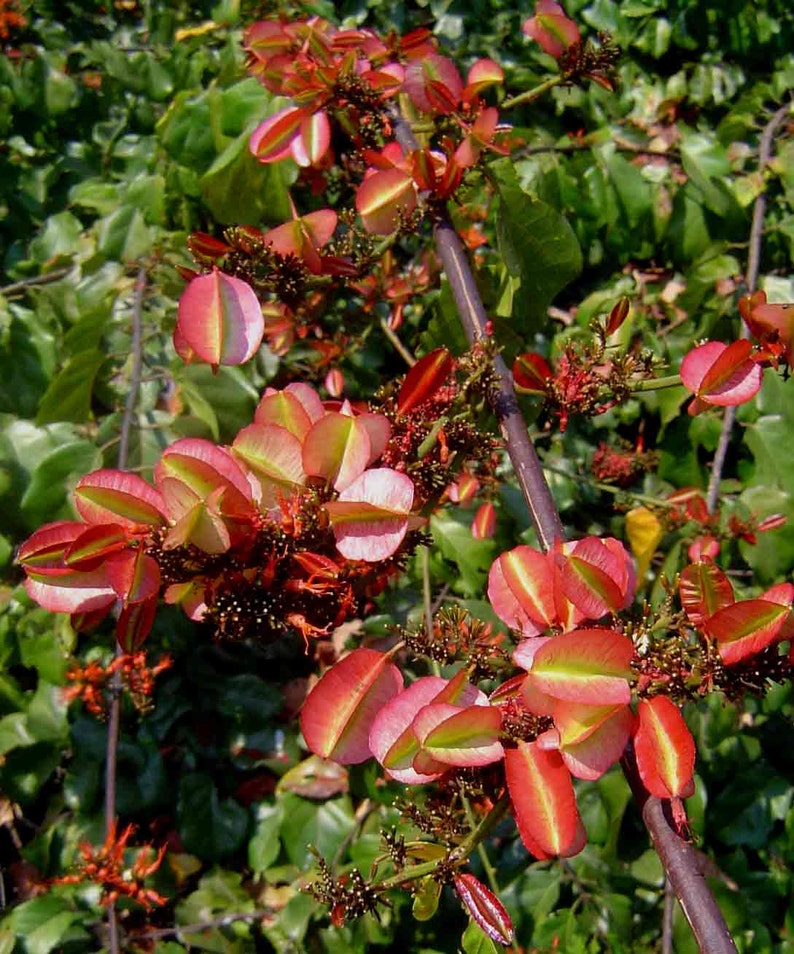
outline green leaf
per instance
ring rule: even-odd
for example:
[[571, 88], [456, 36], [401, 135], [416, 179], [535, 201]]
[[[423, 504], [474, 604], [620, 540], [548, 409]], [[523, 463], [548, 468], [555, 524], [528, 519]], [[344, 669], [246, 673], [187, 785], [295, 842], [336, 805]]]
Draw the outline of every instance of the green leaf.
[[266, 164], [258, 162], [248, 149], [249, 132], [245, 132], [227, 146], [200, 180], [201, 196], [215, 219], [222, 224], [280, 224], [291, 217], [288, 189], [297, 176], [296, 166], [289, 162]]
[[726, 216], [734, 200], [729, 190], [721, 180], [730, 173], [730, 164], [723, 148], [715, 138], [699, 133], [683, 133], [681, 147], [682, 162], [685, 172], [702, 197], [703, 204], [712, 212], [720, 216]]
[[543, 327], [547, 309], [558, 292], [573, 280], [582, 270], [582, 256], [578, 241], [567, 220], [555, 209], [524, 191], [519, 184], [511, 161], [503, 158], [490, 166], [500, 200], [497, 216], [497, 238], [499, 250], [511, 275], [521, 279], [513, 310], [513, 319], [521, 333], [527, 334]]
[[[252, 911], [255, 903], [241, 885], [242, 877], [238, 873], [216, 869], [201, 878], [198, 888], [177, 906], [175, 914], [176, 925], [188, 925], [212, 921], [220, 917]], [[188, 934], [191, 947], [220, 954], [242, 954], [250, 949], [250, 926], [243, 921], [232, 926], [212, 928], [202, 932]]]
[[52, 382], [42, 398], [36, 419], [38, 425], [59, 421], [71, 421], [77, 423], [84, 423], [91, 418], [91, 401], [95, 378], [105, 360], [104, 354], [98, 350], [93, 349], [79, 353], [69, 360]]
[[457, 571], [453, 577], [453, 588], [464, 596], [473, 597], [479, 596], [483, 593], [487, 576], [496, 554], [497, 546], [495, 540], [476, 540], [472, 537], [470, 528], [461, 521], [460, 512], [439, 511], [430, 518], [430, 529], [435, 543], [443, 557], [455, 564]]
[[[22, 951], [26, 954], [48, 954], [61, 944], [74, 924], [82, 919], [82, 913], [72, 909], [66, 899], [52, 893], [48, 893], [34, 898], [15, 907], [5, 923], [12, 932], [20, 939]], [[87, 939], [87, 934], [81, 931], [79, 935]]]
[[282, 804], [271, 805], [261, 804], [258, 809], [256, 830], [248, 845], [248, 863], [255, 874], [261, 875], [272, 865], [276, 862], [281, 850], [279, 834], [284, 816]]
[[284, 817], [281, 830], [281, 836], [287, 855], [292, 863], [303, 869], [312, 864], [313, 856], [308, 848], [311, 844], [325, 858], [333, 857], [336, 851], [353, 826], [353, 815], [349, 798], [338, 798], [319, 804], [290, 793], [282, 798]]
[[242, 845], [249, 825], [249, 814], [243, 806], [229, 798], [221, 799], [215, 786], [209, 776], [199, 773], [183, 775], [180, 786], [177, 813], [179, 831], [187, 851], [207, 860], [214, 861], [230, 855]]
[[155, 239], [155, 232], [145, 222], [142, 212], [134, 205], [125, 203], [101, 220], [98, 227], [98, 251], [107, 258], [127, 262], [133, 262], [147, 254], [151, 249]]
[[471, 918], [467, 927], [463, 934], [461, 942], [463, 951], [467, 954], [499, 954], [506, 949], [500, 944], [494, 941], [484, 933], [484, 931]]
[[33, 471], [27, 488], [20, 502], [20, 506], [27, 514], [42, 523], [54, 518], [57, 512], [65, 503], [68, 491], [69, 478], [73, 476], [75, 481], [84, 474], [101, 466], [101, 455], [95, 445], [87, 441], [74, 441], [57, 448], [40, 461]]
[[66, 258], [70, 261], [76, 250], [83, 231], [82, 223], [71, 212], [65, 211], [51, 216], [47, 219], [44, 227], [30, 244], [30, 253], [33, 260], [43, 265], [54, 265], [59, 259]]

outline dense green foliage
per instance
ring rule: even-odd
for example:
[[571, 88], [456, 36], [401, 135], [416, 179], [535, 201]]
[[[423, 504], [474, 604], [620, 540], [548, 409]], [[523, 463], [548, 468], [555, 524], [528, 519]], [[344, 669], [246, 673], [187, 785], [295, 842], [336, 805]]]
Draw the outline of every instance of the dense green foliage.
[[[167, 444], [186, 434], [224, 441], [249, 422], [262, 388], [300, 377], [320, 385], [328, 369], [308, 346], [278, 357], [265, 346], [249, 366], [218, 371], [177, 360], [171, 342], [189, 232], [246, 223], [266, 227], [287, 220], [294, 165], [259, 165], [247, 151], [248, 134], [277, 104], [244, 70], [240, 27], [274, 5], [237, 3], [60, 4], [37, 1], [23, 7], [28, 25], [12, 32], [0, 62], [0, 603], [0, 853], [15, 860], [1, 872], [7, 912], [0, 922], [0, 954], [95, 950], [102, 944], [103, 909], [91, 885], [38, 886], [71, 870], [81, 841], [102, 842], [106, 726], [62, 697], [68, 665], [112, 658], [110, 627], [77, 638], [65, 617], [49, 615], [25, 595], [13, 548], [41, 524], [73, 516], [69, 493], [82, 473], [116, 464], [121, 416], [130, 381], [130, 313], [140, 295], [145, 323], [143, 384], [134, 418], [129, 466], [147, 472]], [[593, 30], [607, 31], [623, 52], [617, 91], [560, 87], [541, 103], [515, 111], [513, 169], [495, 167], [505, 213], [485, 252], [477, 278], [511, 356], [528, 347], [554, 357], [588, 335], [588, 322], [626, 294], [634, 307], [622, 335], [674, 367], [697, 338], [736, 338], [753, 202], [768, 190], [760, 284], [776, 300], [794, 301], [794, 138], [790, 112], [767, 169], [758, 169], [759, 132], [794, 90], [794, 16], [787, 3], [572, 0], [566, 11]], [[140, 841], [169, 844], [166, 861], [150, 881], [170, 902], [150, 915], [132, 906], [122, 921], [126, 933], [213, 922], [203, 933], [165, 933], [140, 950], [270, 951], [457, 951], [466, 922], [458, 903], [445, 895], [438, 918], [415, 920], [405, 893], [384, 916], [333, 929], [323, 908], [299, 888], [319, 855], [366, 871], [381, 849], [380, 832], [397, 823], [399, 786], [377, 785], [370, 767], [329, 775], [301, 751], [293, 704], [314, 666], [298, 637], [273, 647], [216, 642], [175, 610], [159, 618], [147, 648], [172, 654], [175, 665], [159, 677], [149, 713], [123, 711], [117, 814], [138, 826]], [[794, 698], [786, 685], [741, 708], [716, 697], [686, 713], [698, 742], [697, 792], [687, 809], [717, 895], [740, 952], [794, 952]], [[664, 875], [621, 775], [614, 770], [597, 782], [581, 784], [581, 809], [590, 840], [584, 852], [564, 863], [530, 863], [509, 822], [488, 847], [523, 950], [656, 951], [661, 933]], [[526, 401], [562, 517], [571, 530], [625, 537], [623, 512], [641, 495], [657, 499], [680, 487], [706, 488], [721, 425], [718, 415], [679, 416], [688, 395], [676, 388], [639, 395], [593, 420], [572, 419], [565, 433], [550, 429], [532, 401]], [[784, 513], [789, 523], [753, 544], [732, 540], [737, 591], [748, 596], [790, 576], [794, 560], [794, 384], [768, 372], [758, 401], [741, 409], [723, 481], [723, 518]], [[442, 47], [464, 63], [488, 55], [503, 64], [510, 93], [533, 85], [551, 62], [519, 33], [531, 5], [500, 0], [350, 3], [310, 5], [338, 22], [405, 29], [431, 23]], [[508, 481], [500, 491], [496, 539], [472, 541], [465, 509], [434, 517], [429, 560], [417, 558], [362, 626], [371, 635], [421, 614], [423, 581], [483, 615], [487, 569], [502, 548], [535, 539], [518, 492]], [[406, 367], [357, 301], [340, 301], [323, 321], [350, 348], [336, 360], [350, 395], [365, 397]], [[542, 227], [521, 204], [528, 190], [566, 217], [582, 251], [583, 270], [556, 300], [553, 323], [545, 305], [572, 275], [520, 283], [545, 255]], [[658, 452], [658, 466], [625, 494], [596, 482], [588, 468], [601, 440], [638, 437]], [[408, 306], [400, 337], [417, 354], [462, 340], [444, 284]], [[697, 526], [685, 526], [660, 544], [671, 580]], [[685, 922], [676, 912], [674, 939], [679, 954], [695, 950]], [[659, 578], [645, 595], [656, 606], [666, 597]], [[482, 938], [467, 938], [466, 951], [489, 951]]]

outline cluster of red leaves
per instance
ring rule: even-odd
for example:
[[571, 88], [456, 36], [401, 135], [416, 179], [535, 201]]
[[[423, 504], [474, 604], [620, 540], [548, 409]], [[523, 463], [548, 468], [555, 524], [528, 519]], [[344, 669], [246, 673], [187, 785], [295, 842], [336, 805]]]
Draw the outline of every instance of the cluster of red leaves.
[[772, 514], [761, 519], [751, 516], [743, 518], [733, 512], [725, 519], [719, 507], [710, 513], [703, 493], [695, 487], [683, 487], [669, 494], [666, 501], [669, 506], [657, 512], [662, 526], [668, 531], [676, 530], [689, 525], [694, 528], [695, 537], [688, 550], [689, 559], [695, 564], [702, 559], [715, 560], [724, 541], [741, 540], [754, 546], [757, 541], [757, 535], [777, 529], [787, 521], [783, 514]]
[[83, 667], [74, 664], [66, 671], [66, 678], [70, 684], [64, 691], [64, 699], [68, 704], [78, 698], [88, 711], [98, 717], [105, 717], [107, 710], [107, 692], [114, 675], [119, 672], [122, 684], [129, 693], [136, 708], [143, 709], [148, 706], [154, 687], [154, 681], [159, 674], [173, 666], [173, 661], [169, 655], [164, 656], [152, 667], [146, 666], [146, 652], [141, 650], [131, 654], [125, 653], [115, 657], [106, 667], [96, 662], [92, 662]]
[[[73, 499], [82, 521], [60, 521], [37, 530], [18, 550], [29, 595], [50, 611], [71, 613], [77, 629], [93, 625], [115, 609], [117, 641], [128, 654], [138, 649], [151, 629], [159, 600], [180, 605], [191, 619], [212, 623], [221, 636], [269, 641], [295, 629], [307, 639], [325, 634], [359, 611], [364, 602], [383, 590], [419, 537], [413, 532], [425, 522], [419, 511], [435, 502], [470, 457], [490, 456], [493, 442], [464, 420], [456, 422], [451, 402], [467, 403], [454, 381], [455, 361], [443, 348], [418, 362], [382, 415], [338, 401], [323, 402], [310, 385], [292, 384], [280, 391], [268, 389], [256, 409], [253, 423], [242, 429], [227, 448], [202, 439], [183, 438], [166, 449], [154, 470], [154, 487], [136, 475], [112, 470], [96, 471], [79, 480]], [[99, 692], [100, 672], [82, 673], [86, 697]], [[448, 416], [445, 428], [438, 427], [440, 414]]]
[[627, 353], [612, 357], [607, 355], [606, 344], [607, 338], [618, 330], [628, 316], [630, 310], [628, 298], [623, 297], [617, 302], [601, 325], [596, 326], [597, 334], [593, 340], [582, 344], [572, 340], [566, 341], [562, 354], [555, 360], [553, 368], [543, 356], [534, 352], [523, 353], [514, 360], [512, 371], [515, 388], [521, 393], [543, 396], [546, 409], [558, 418], [560, 431], [565, 432], [570, 415], [596, 416], [604, 413], [631, 395], [631, 381], [649, 377], [651, 370], [651, 357], [644, 353]]
[[106, 905], [124, 898], [141, 905], [147, 910], [165, 904], [168, 900], [155, 891], [145, 887], [144, 881], [159, 868], [166, 850], [165, 844], [152, 857], [153, 847], [145, 844], [139, 848], [134, 861], [131, 865], [127, 863], [128, 843], [135, 832], [135, 825], [128, 825], [117, 838], [115, 822], [102, 846], [97, 848], [86, 842], [79, 844], [81, 858], [76, 873], [53, 879], [51, 884], [73, 884], [90, 883], [98, 886], [102, 889], [101, 903]]
[[182, 605], [192, 619], [213, 618], [220, 630], [230, 635], [277, 634], [292, 626], [308, 636], [326, 632], [352, 614], [365, 590], [388, 578], [408, 531], [423, 522], [412, 513], [415, 486], [407, 475], [386, 467], [374, 467], [390, 441], [392, 426], [384, 415], [355, 411], [348, 403], [324, 405], [312, 387], [295, 383], [282, 391], [268, 390], [257, 408], [254, 423], [242, 429], [228, 449], [201, 439], [180, 439], [164, 452], [154, 471], [154, 487], [133, 474], [100, 469], [78, 481], [74, 503], [83, 521], [63, 521], [40, 528], [21, 546], [18, 558], [25, 570], [28, 594], [48, 610], [71, 612], [78, 628], [96, 622], [118, 605], [117, 638], [126, 652], [138, 649], [151, 628], [159, 598]]

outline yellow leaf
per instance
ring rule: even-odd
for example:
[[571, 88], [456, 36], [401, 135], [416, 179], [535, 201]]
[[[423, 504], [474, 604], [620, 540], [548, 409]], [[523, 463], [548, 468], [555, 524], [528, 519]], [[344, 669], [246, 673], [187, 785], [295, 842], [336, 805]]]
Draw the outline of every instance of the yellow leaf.
[[626, 531], [631, 550], [637, 562], [638, 584], [642, 584], [657, 546], [663, 535], [663, 530], [660, 521], [652, 511], [644, 507], [638, 507], [626, 513]]

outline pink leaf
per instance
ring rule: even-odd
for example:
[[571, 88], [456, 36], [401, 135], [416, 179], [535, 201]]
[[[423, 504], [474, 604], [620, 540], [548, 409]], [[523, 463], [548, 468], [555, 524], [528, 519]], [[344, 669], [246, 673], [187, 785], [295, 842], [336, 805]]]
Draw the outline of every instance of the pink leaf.
[[388, 468], [377, 468], [365, 472], [340, 493], [338, 500], [324, 505], [330, 518], [339, 552], [348, 559], [374, 562], [387, 559], [396, 551], [404, 538], [409, 524], [408, 515], [413, 502], [414, 488], [410, 477]]
[[435, 700], [440, 692], [446, 687], [447, 681], [439, 677], [421, 677], [389, 701], [374, 718], [369, 735], [369, 748], [390, 777], [405, 784], [421, 784], [431, 781], [440, 775], [441, 771], [425, 774], [417, 772], [413, 766], [414, 760], [419, 751], [419, 743], [412, 727], [412, 722], [421, 709]]
[[761, 385], [762, 367], [749, 358], [752, 348], [751, 343], [743, 338], [728, 345], [714, 341], [706, 342], [686, 355], [681, 365], [680, 372], [682, 384], [696, 396], [689, 409], [690, 416], [697, 414], [707, 405], [727, 406], [745, 403], [755, 396]]
[[491, 567], [488, 583], [488, 597], [497, 615], [509, 626], [518, 630], [525, 636], [535, 636], [554, 623], [556, 615], [553, 568], [549, 557], [528, 546], [522, 545], [500, 555]]
[[303, 442], [303, 466], [309, 475], [323, 478], [334, 485], [335, 489], [342, 491], [363, 474], [370, 460], [371, 448], [368, 427], [357, 418], [336, 412], [329, 412], [314, 424]]
[[359, 186], [356, 197], [356, 208], [367, 232], [386, 235], [396, 227], [400, 214], [408, 214], [417, 207], [417, 195], [411, 175], [402, 169], [389, 168], [374, 173], [366, 178]]
[[305, 109], [293, 107], [286, 107], [271, 116], [256, 127], [249, 140], [249, 150], [260, 162], [270, 163], [289, 157], [293, 141], [299, 134], [303, 121], [310, 115]]
[[553, 637], [536, 652], [527, 680], [542, 692], [557, 699], [596, 705], [625, 704], [631, 700], [631, 690], [628, 681], [632, 674], [630, 666], [634, 650], [632, 642], [627, 636], [603, 629], [579, 629]]
[[331, 141], [331, 130], [329, 121], [325, 112], [321, 110], [303, 118], [300, 124], [297, 136], [291, 141], [291, 153], [297, 165], [304, 167], [317, 166], [329, 150]]
[[219, 365], [238, 365], [247, 362], [259, 348], [264, 332], [264, 320], [260, 303], [253, 289], [244, 281], [224, 274], [216, 268], [210, 273], [193, 279], [180, 297], [177, 325], [181, 338], [199, 358], [215, 367]]
[[421, 709], [413, 721], [413, 729], [424, 752], [436, 761], [450, 766], [469, 767], [485, 766], [503, 758], [504, 751], [498, 739], [501, 727], [501, 714], [498, 707], [486, 706], [470, 706], [462, 709], [447, 703], [432, 703]]

